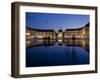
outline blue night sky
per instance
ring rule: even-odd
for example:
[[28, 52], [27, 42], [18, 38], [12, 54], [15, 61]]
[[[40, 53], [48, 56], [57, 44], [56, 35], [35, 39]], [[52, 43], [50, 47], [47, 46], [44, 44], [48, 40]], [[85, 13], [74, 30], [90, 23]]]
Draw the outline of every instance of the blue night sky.
[[63, 30], [67, 29], [78, 28], [83, 26], [89, 22], [89, 15], [83, 15], [69, 14], [57, 14], [53, 13], [55, 14], [51, 13], [40, 13], [26, 12], [26, 26], [33, 28], [40, 29], [54, 29], [56, 31], [60, 29], [61, 28]]

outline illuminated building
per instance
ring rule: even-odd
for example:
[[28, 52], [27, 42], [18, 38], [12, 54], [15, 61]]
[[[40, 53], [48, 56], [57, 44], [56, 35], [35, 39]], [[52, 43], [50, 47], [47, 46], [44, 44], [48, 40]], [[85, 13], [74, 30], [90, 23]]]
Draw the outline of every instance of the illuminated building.
[[57, 38], [58, 39], [63, 39], [64, 35], [63, 37], [63, 30], [61, 28], [59, 31], [58, 29]]
[[27, 34], [26, 37], [29, 33], [31, 35], [28, 37], [35, 39], [55, 39], [55, 31], [53, 30], [46, 30], [48, 29], [44, 30], [45, 29], [39, 29], [27, 28], [26, 33]]
[[89, 23], [87, 24], [83, 27], [74, 29], [66, 29], [64, 32], [64, 39], [89, 39]]
[[26, 39], [58, 39], [63, 41], [65, 39], [89, 39], [89, 23], [87, 24], [83, 27], [74, 29], [67, 29], [64, 31], [61, 29], [58, 30], [58, 32], [56, 32], [52, 29], [36, 29], [27, 27], [26, 30]]

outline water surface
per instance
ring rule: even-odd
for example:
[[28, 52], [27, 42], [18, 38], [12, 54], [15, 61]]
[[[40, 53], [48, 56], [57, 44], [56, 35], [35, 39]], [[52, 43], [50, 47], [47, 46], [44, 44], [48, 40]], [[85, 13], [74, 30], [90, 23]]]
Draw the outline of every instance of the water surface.
[[59, 41], [53, 40], [46, 41], [42, 40], [27, 40], [26, 45], [27, 49], [26, 47], [26, 67], [33, 67], [48, 66], [53, 66], [68, 65], [76, 65], [89, 64], [89, 45], [87, 40], [73, 40], [75, 41], [71, 40], [57, 40]]

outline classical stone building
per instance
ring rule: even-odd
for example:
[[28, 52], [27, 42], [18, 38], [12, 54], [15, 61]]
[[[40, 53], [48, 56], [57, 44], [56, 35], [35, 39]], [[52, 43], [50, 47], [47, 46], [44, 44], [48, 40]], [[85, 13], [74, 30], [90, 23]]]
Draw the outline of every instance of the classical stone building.
[[74, 29], [66, 29], [64, 32], [64, 39], [75, 39], [73, 38], [78, 39], [89, 39], [89, 23], [87, 24], [83, 27]]
[[64, 33], [62, 29], [59, 29], [57, 33], [57, 37], [56, 35], [57, 39], [63, 39], [64, 37], [63, 33]]
[[60, 29], [60, 30], [57, 31], [59, 32], [55, 32], [53, 29], [49, 30], [51, 29], [46, 30], [48, 29], [36, 29], [27, 27], [26, 30], [26, 38], [29, 39], [61, 39], [59, 40], [64, 39], [89, 39], [89, 23], [87, 24], [83, 27], [74, 29], [67, 29], [64, 31]]
[[55, 36], [56, 34], [54, 30], [52, 30], [48, 29], [50, 30], [45, 29], [47, 30], [43, 29], [38, 29], [28, 28], [27, 26], [26, 33], [26, 37], [30, 38], [39, 39], [55, 39]]

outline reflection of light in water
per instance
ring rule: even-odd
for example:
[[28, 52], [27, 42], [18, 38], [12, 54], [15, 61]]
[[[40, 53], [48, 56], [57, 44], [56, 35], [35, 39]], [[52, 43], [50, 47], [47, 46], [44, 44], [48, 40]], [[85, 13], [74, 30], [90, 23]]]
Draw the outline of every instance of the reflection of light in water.
[[25, 42], [27, 43], [25, 44], [31, 44], [31, 41], [29, 40]]
[[26, 47], [28, 47], [32, 45], [32, 44], [31, 40], [27, 40], [26, 43]]
[[32, 40], [30, 39], [28, 40], [26, 40], [26, 47], [37, 46], [41, 45], [42, 46], [46, 44], [53, 45], [51, 44], [55, 45], [57, 41], [57, 45], [58, 44], [61, 45], [66, 44], [64, 45], [69, 45], [74, 46], [72, 45], [76, 46], [74, 45], [79, 46], [80, 46], [84, 48], [89, 47], [86, 45], [90, 44], [88, 42], [88, 40], [82, 40], [76, 39], [74, 40], [70, 39], [66, 40], [68, 39], [62, 40], [64, 39], [59, 39], [56, 41], [57, 40], [51, 40], [37, 39], [33, 40], [32, 38]]
[[43, 38], [43, 36], [37, 36], [37, 38]]
[[58, 39], [58, 42], [62, 42], [63, 40], [62, 39]]
[[85, 41], [83, 39], [82, 43], [82, 47], [85, 47]]
[[63, 44], [63, 40], [62, 39], [58, 39], [58, 44], [61, 45]]

